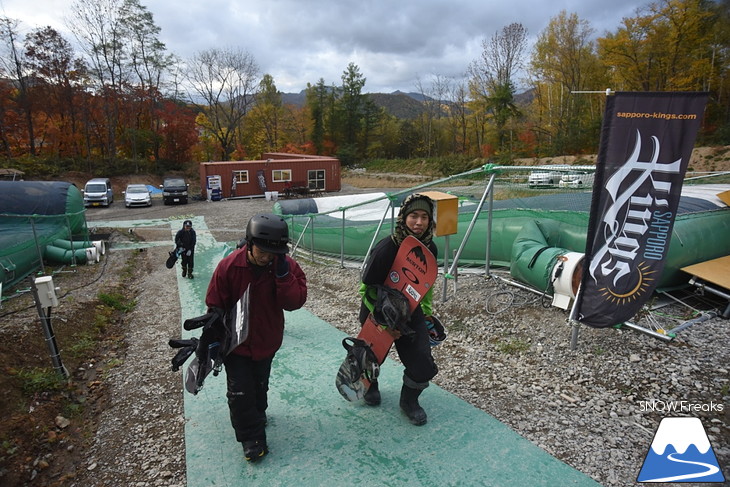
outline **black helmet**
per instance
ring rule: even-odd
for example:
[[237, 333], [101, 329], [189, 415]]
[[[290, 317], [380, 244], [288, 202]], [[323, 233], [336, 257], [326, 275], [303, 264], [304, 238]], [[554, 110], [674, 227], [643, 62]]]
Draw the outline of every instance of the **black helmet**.
[[259, 214], [252, 217], [247, 224], [246, 233], [246, 240], [249, 245], [253, 244], [266, 252], [281, 254], [285, 254], [289, 252], [288, 244], [289, 240], [288, 235], [288, 227], [286, 221], [282, 218], [273, 214]]

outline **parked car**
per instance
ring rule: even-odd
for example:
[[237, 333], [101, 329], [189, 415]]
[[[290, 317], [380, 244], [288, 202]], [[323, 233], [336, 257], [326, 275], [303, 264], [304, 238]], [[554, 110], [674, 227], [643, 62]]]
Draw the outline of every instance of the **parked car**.
[[106, 178], [95, 178], [90, 180], [85, 184], [83, 192], [84, 205], [85, 207], [96, 206], [109, 206], [113, 201], [113, 192], [110, 179]]
[[188, 188], [189, 184], [181, 177], [168, 177], [163, 180], [163, 184], [159, 187], [163, 190], [163, 203], [167, 205], [175, 203], [188, 204]]
[[148, 187], [143, 184], [129, 184], [123, 193], [125, 198], [125, 205], [128, 209], [133, 206], [152, 206], [151, 193]]
[[538, 170], [532, 171], [528, 177], [528, 187], [532, 188], [537, 187], [552, 187], [558, 184], [561, 178], [561, 172], [552, 170], [544, 169], [546, 170]]
[[564, 188], [589, 188], [593, 186], [594, 180], [594, 173], [584, 172], [572, 172], [563, 174], [559, 183], [559, 187]]

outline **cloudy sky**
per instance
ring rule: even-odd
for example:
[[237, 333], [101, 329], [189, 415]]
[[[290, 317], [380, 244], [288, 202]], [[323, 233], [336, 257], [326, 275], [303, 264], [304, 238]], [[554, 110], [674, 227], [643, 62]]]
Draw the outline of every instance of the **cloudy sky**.
[[[650, 1], [622, 0], [511, 0], [498, 2], [486, 0], [207, 0], [203, 1], [139, 0], [153, 15], [168, 50], [183, 58], [190, 58], [194, 53], [214, 47], [239, 48], [249, 52], [255, 59], [262, 73], [272, 74], [278, 90], [285, 92], [298, 92], [322, 79], [328, 84], [341, 84], [341, 75], [350, 62], [356, 63], [366, 80], [364, 92], [416, 91], [418, 80], [427, 89], [435, 76], [461, 78], [471, 62], [478, 58], [482, 50], [481, 43], [512, 22], [519, 22], [527, 29], [530, 46], [552, 18], [564, 10], [590, 22], [598, 36], [618, 28], [622, 18], [634, 16], [637, 6], [647, 5]], [[72, 0], [0, 0], [0, 15], [21, 21], [21, 35], [37, 27], [52, 26], [73, 42], [64, 21], [71, 13]]]

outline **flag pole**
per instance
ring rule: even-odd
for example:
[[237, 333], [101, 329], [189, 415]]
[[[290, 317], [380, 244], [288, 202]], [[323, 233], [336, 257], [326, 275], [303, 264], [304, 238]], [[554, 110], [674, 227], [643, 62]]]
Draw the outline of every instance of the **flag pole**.
[[[571, 327], [571, 331], [570, 350], [574, 352], [577, 348], [578, 337], [579, 333], [580, 323], [575, 320], [575, 310], [578, 299], [581, 294], [582, 288], [580, 283], [572, 305], [570, 314], [567, 320]], [[571, 94], [605, 94], [607, 97], [616, 93], [609, 88], [606, 89], [601, 91], [589, 90], [579, 90], [571, 91]]]
[[579, 332], [580, 322], [575, 320], [575, 315], [576, 305], [580, 296], [582, 292], [582, 282], [578, 287], [575, 298], [573, 300], [571, 311], [567, 320], [571, 326], [571, 331], [570, 350], [575, 351], [577, 347], [578, 338]]

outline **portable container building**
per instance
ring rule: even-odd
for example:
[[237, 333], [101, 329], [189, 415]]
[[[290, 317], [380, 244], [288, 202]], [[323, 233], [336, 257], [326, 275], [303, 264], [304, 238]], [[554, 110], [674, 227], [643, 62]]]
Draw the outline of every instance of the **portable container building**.
[[202, 195], [207, 198], [207, 183], [210, 176], [220, 176], [221, 198], [263, 196], [267, 193], [310, 195], [341, 191], [341, 178], [340, 163], [338, 159], [324, 156], [277, 153], [265, 153], [262, 160], [210, 162], [200, 163], [199, 170]]

